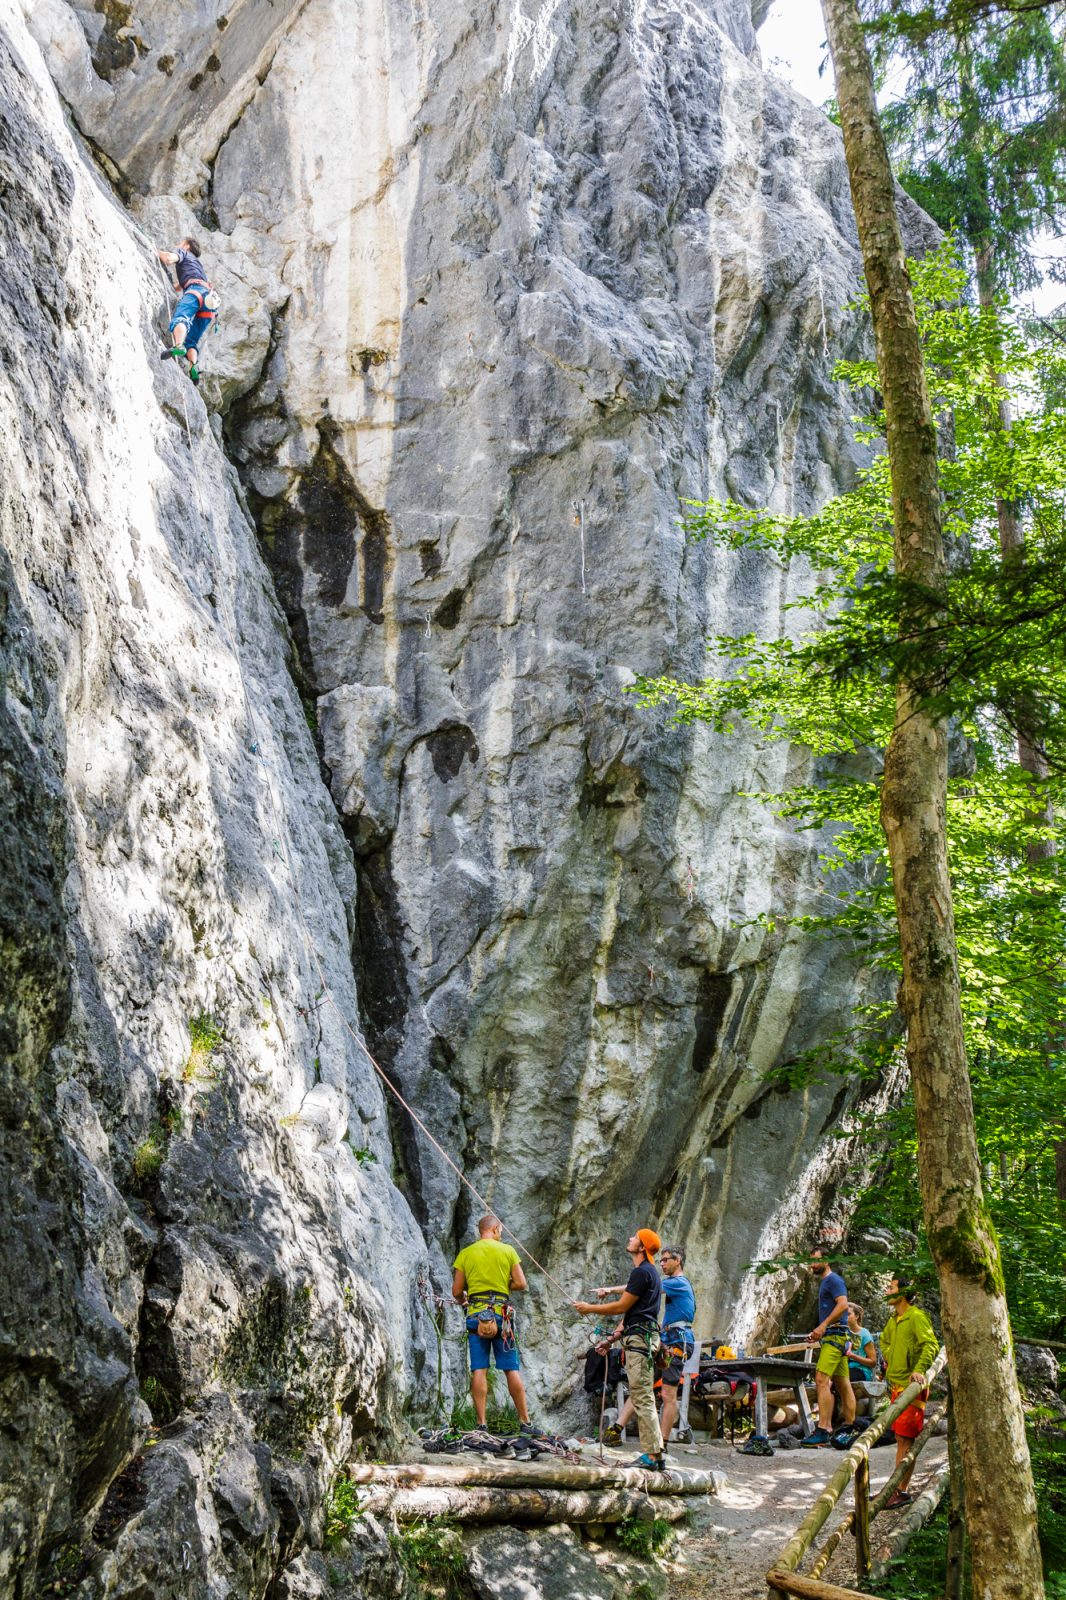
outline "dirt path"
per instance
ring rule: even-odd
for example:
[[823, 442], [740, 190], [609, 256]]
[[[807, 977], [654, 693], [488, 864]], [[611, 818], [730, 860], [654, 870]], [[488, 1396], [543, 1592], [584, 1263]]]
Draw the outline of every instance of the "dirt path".
[[[708, 1466], [721, 1479], [720, 1493], [700, 1505], [668, 1566], [670, 1580], [665, 1600], [766, 1600], [765, 1572], [839, 1464], [842, 1456], [834, 1450], [778, 1452], [773, 1459], [740, 1456], [730, 1447], [700, 1445], [691, 1450], [675, 1446], [672, 1453], [678, 1467]], [[871, 1480], [875, 1491], [888, 1478], [896, 1455], [892, 1447], [875, 1448], [871, 1455]], [[846, 1536], [832, 1566], [832, 1577], [843, 1584], [854, 1580], [851, 1538]], [[946, 1441], [936, 1438], [929, 1443], [918, 1466], [918, 1479], [923, 1479], [944, 1459]], [[849, 1496], [830, 1519], [819, 1543], [851, 1507]], [[889, 1526], [890, 1513], [885, 1512], [875, 1525], [878, 1533]]]

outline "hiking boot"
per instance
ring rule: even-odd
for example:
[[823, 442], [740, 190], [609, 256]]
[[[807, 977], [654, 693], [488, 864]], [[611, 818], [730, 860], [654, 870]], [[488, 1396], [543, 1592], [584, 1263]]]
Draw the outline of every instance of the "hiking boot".
[[802, 1448], [824, 1448], [830, 1445], [831, 1439], [831, 1433], [826, 1429], [817, 1426], [809, 1436], [802, 1441]]
[[889, 1499], [885, 1504], [885, 1509], [900, 1509], [913, 1503], [913, 1497], [909, 1492], [897, 1490]]
[[602, 1436], [603, 1442], [607, 1445], [614, 1447], [621, 1445], [622, 1441], [622, 1431], [615, 1423], [605, 1428]]
[[645, 1452], [638, 1456], [631, 1464], [634, 1467], [646, 1470], [662, 1472], [666, 1470], [666, 1464], [663, 1456], [652, 1456]]
[[767, 1437], [754, 1435], [742, 1446], [737, 1447], [737, 1452], [746, 1456], [773, 1457], [774, 1451]]

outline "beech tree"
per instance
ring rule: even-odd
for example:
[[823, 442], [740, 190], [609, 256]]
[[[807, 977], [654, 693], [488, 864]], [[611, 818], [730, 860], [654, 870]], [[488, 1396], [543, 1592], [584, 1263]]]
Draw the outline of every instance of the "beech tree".
[[[984, 1201], [964, 1040], [946, 830], [948, 730], [946, 717], [926, 708], [906, 676], [896, 689], [896, 718], [885, 756], [881, 804], [899, 926], [902, 977], [899, 996], [917, 1121], [919, 1171], [927, 1236], [936, 1265], [964, 1476], [975, 1594], [982, 1600], [1042, 1600], [1044, 1588], [1036, 1524], [1036, 1504], [997, 1241]], [[856, 0], [822, 0], [852, 194], [869, 294], [884, 407], [892, 496], [896, 575], [926, 596], [945, 592], [947, 569], [937, 462], [937, 438], [895, 199], [894, 179], [876, 104], [873, 70]], [[929, 625], [925, 601], [917, 609], [904, 606], [899, 625], [909, 633]], [[939, 648], [938, 634], [929, 629], [930, 650]]]

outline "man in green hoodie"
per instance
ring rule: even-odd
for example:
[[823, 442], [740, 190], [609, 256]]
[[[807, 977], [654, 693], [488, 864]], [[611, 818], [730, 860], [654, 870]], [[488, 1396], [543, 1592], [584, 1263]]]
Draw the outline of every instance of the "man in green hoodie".
[[[914, 1381], [922, 1379], [938, 1352], [939, 1345], [927, 1314], [910, 1302], [911, 1285], [907, 1277], [896, 1274], [892, 1279], [886, 1298], [893, 1307], [893, 1313], [881, 1336], [881, 1351], [887, 1367], [886, 1374], [892, 1402]], [[896, 1465], [901, 1464], [914, 1439], [923, 1431], [927, 1388], [919, 1396], [915, 1403], [907, 1407], [892, 1426], [897, 1440]], [[886, 1505], [887, 1510], [910, 1504], [911, 1498], [907, 1490], [913, 1470], [912, 1466]]]

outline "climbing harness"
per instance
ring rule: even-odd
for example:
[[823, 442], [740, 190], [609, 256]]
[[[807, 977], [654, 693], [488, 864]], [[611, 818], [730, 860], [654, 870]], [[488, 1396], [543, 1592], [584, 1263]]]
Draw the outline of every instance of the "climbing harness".
[[516, 1330], [516, 1315], [514, 1305], [498, 1291], [479, 1291], [467, 1296], [467, 1331], [474, 1332], [483, 1340], [490, 1341], [500, 1338], [504, 1352], [518, 1349]]
[[222, 303], [220, 295], [206, 280], [192, 279], [181, 286], [181, 294], [193, 292], [199, 305], [194, 320], [206, 322], [208, 326], [203, 333], [210, 331], [210, 325], [217, 319]]

